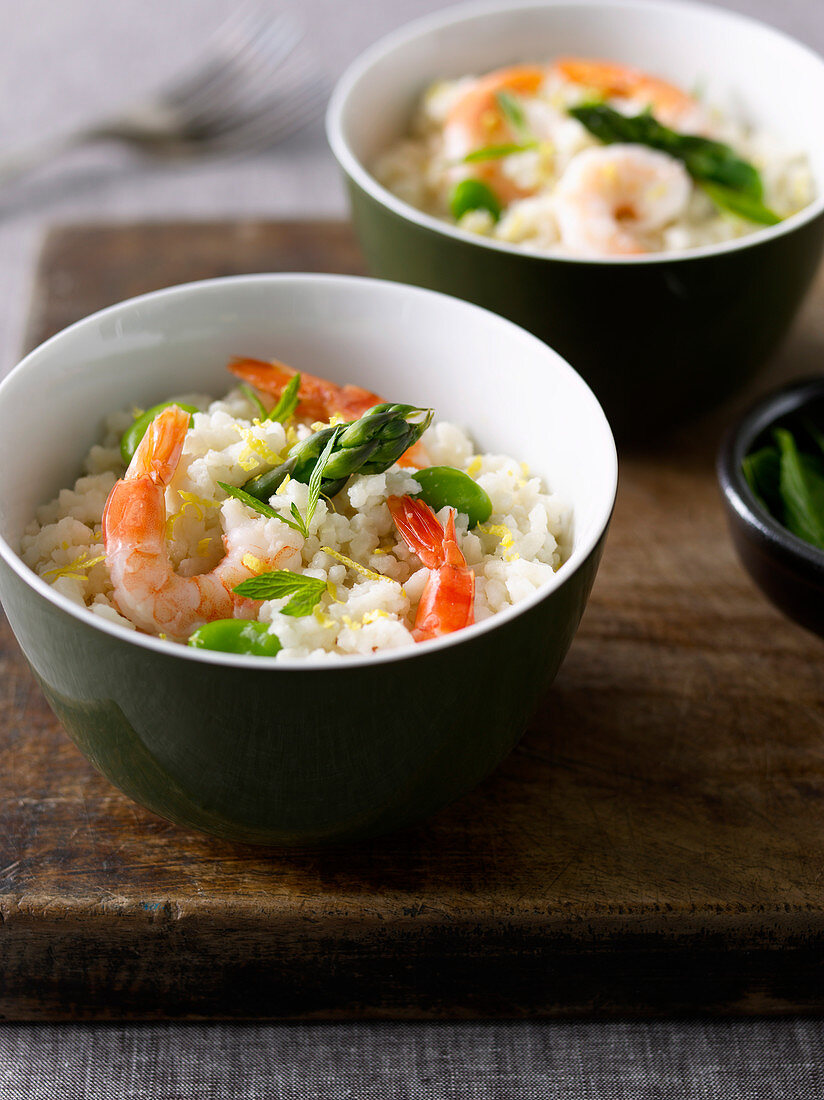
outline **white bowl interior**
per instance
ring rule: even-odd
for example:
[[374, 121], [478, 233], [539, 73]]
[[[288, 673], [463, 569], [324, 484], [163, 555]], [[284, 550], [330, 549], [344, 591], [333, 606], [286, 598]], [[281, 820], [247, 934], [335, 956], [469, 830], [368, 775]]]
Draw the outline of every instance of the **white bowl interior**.
[[339, 83], [329, 108], [328, 127], [333, 150], [347, 171], [360, 168], [368, 175], [377, 156], [406, 131], [422, 91], [434, 80], [476, 74], [517, 62], [544, 62], [565, 54], [608, 58], [645, 69], [688, 89], [700, 88], [707, 103], [718, 106], [775, 137], [784, 148], [808, 152], [816, 180], [819, 209], [824, 191], [824, 128], [821, 124], [820, 105], [824, 100], [824, 61], [805, 47], [768, 26], [718, 8], [702, 5], [636, 0], [579, 0], [575, 3], [541, 0], [537, 3], [464, 5], [415, 22], [382, 40], [355, 62]]
[[282, 359], [296, 368], [343, 382], [354, 382], [392, 400], [435, 408], [437, 417], [469, 427], [480, 450], [508, 453], [526, 462], [573, 505], [575, 520], [573, 551], [558, 577], [586, 556], [604, 529], [614, 500], [617, 464], [611, 431], [597, 401], [581, 378], [549, 347], [517, 327], [491, 313], [444, 295], [391, 283], [335, 276], [248, 276], [190, 284], [125, 302], [79, 322], [32, 352], [0, 386], [0, 467], [7, 472], [0, 495], [0, 553], [38, 589], [69, 610], [74, 608], [26, 568], [17, 557], [21, 536], [36, 509], [77, 478], [85, 454], [100, 437], [102, 417], [119, 408], [149, 405], [188, 390], [223, 395], [234, 382], [225, 365], [233, 354]]

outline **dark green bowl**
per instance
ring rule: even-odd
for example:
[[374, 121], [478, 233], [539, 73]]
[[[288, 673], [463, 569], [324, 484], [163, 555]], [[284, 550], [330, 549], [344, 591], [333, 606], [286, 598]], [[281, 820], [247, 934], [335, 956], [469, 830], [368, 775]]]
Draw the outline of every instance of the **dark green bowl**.
[[726, 101], [732, 88], [765, 129], [808, 151], [820, 179], [824, 177], [822, 140], [816, 105], [824, 98], [824, 62], [806, 48], [765, 26], [721, 10], [694, 4], [636, 2], [632, 0], [581, 0], [577, 3], [473, 4], [418, 21], [374, 46], [342, 76], [329, 107], [326, 130], [346, 180], [357, 233], [371, 274], [439, 290], [489, 308], [523, 326], [559, 351], [588, 380], [619, 437], [648, 436], [721, 401], [758, 370], [783, 338], [813, 278], [824, 245], [824, 195], [782, 224], [724, 244], [675, 253], [587, 260], [537, 254], [461, 231], [410, 206], [379, 185], [369, 171], [377, 156], [407, 128], [415, 100], [432, 80], [486, 71], [512, 62], [572, 54], [616, 58], [665, 75], [687, 87], [705, 79], [708, 102]]
[[[0, 465], [17, 472], [0, 489], [0, 594], [13, 630], [49, 701], [77, 745], [103, 774], [138, 802], [172, 821], [230, 839], [267, 844], [303, 844], [347, 840], [384, 832], [423, 817], [476, 785], [513, 747], [572, 642], [598, 566], [615, 495], [616, 463], [613, 440], [601, 409], [581, 379], [551, 349], [500, 318], [460, 302], [414, 288], [343, 277], [262, 275], [190, 284], [129, 301], [79, 322], [31, 353], [0, 387]], [[568, 559], [550, 583], [520, 605], [455, 635], [407, 649], [330, 663], [236, 656], [180, 647], [103, 620], [67, 600], [27, 568], [17, 554], [21, 534], [37, 507], [73, 480], [106, 412], [134, 404], [147, 406], [178, 391], [225, 392], [232, 382], [224, 366], [232, 354], [282, 358], [300, 368], [437, 408], [441, 417], [472, 425], [481, 447], [522, 457], [569, 498], [575, 512], [575, 531]], [[507, 384], [496, 385], [507, 364]], [[554, 412], [537, 411], [551, 400]]]

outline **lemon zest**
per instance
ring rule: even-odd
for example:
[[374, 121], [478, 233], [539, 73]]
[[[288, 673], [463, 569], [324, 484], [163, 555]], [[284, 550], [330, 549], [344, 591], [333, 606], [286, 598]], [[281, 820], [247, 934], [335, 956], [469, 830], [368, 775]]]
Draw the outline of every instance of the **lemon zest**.
[[326, 422], [320, 421], [315, 421], [310, 426], [310, 430], [314, 433], [318, 432], [328, 426]]
[[291, 480], [291, 475], [287, 473], [285, 478], [277, 489], [276, 491], [276, 495], [285, 495], [286, 486], [288, 485]]
[[316, 605], [313, 612], [315, 618], [322, 627], [327, 628], [336, 628], [338, 624], [334, 619], [327, 615]]
[[368, 625], [380, 619], [390, 618], [389, 613], [383, 609], [377, 608], [363, 614], [361, 621], [363, 625]]
[[530, 474], [530, 468], [528, 463], [524, 461], [520, 463], [521, 470], [524, 478], [529, 478]]
[[267, 571], [267, 566], [261, 559], [248, 552], [243, 555], [241, 560], [243, 565], [251, 572], [255, 575], [259, 575]]
[[286, 430], [286, 440], [287, 448], [291, 448], [298, 440], [298, 432], [295, 425], [291, 424]]
[[359, 620], [353, 620], [349, 615], [345, 615], [341, 618], [344, 625], [348, 627], [354, 631], [361, 628], [362, 624]]
[[386, 555], [392, 553], [392, 548], [375, 547], [371, 552], [372, 554], [377, 555]]
[[499, 537], [501, 547], [503, 551], [502, 556], [504, 561], [512, 561], [519, 560], [520, 554], [510, 549], [514, 544], [514, 537], [510, 528], [503, 524], [478, 524], [478, 529], [482, 531]]
[[63, 576], [74, 579], [86, 580], [85, 571], [106, 560], [105, 553], [91, 558], [88, 557], [88, 550], [85, 550], [72, 561], [64, 566], [59, 566], [45, 571], [40, 575], [44, 578], [53, 576], [54, 581]]
[[467, 475], [473, 478], [480, 472], [482, 465], [482, 461], [481, 456], [475, 455], [468, 464], [466, 470]]
[[338, 598], [337, 591], [337, 586], [331, 581], [327, 580], [326, 583], [327, 589], [333, 601], [339, 603], [343, 602]]
[[198, 556], [205, 556], [208, 545], [213, 541], [211, 536], [206, 536], [200, 539], [197, 544], [196, 549]]
[[391, 578], [369, 569], [357, 562], [337, 551], [327, 546], [321, 546], [320, 549], [341, 563], [354, 570], [363, 576], [369, 579], [385, 581], [391, 583], [397, 583]]
[[251, 428], [247, 428], [235, 422], [234, 427], [245, 441], [246, 446], [237, 459], [238, 464], [246, 472], [250, 472], [257, 468], [260, 459], [272, 466], [278, 466], [283, 458], [271, 448], [268, 443], [257, 438]]

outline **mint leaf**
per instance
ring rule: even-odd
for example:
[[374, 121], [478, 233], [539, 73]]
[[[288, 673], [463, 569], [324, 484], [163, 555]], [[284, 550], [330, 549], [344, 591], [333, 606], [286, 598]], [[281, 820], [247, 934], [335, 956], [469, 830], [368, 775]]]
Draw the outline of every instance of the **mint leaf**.
[[513, 154], [531, 150], [537, 148], [538, 143], [534, 139], [520, 143], [505, 143], [483, 147], [472, 152], [463, 157], [463, 163], [471, 163], [499, 159]]
[[292, 597], [280, 611], [294, 617], [302, 617], [312, 612], [327, 588], [327, 581], [286, 570], [279, 570], [258, 575], [242, 582], [233, 589], [236, 594], [252, 599], [269, 600]]
[[315, 511], [320, 492], [324, 469], [329, 459], [339, 434], [337, 428], [330, 437], [313, 470], [308, 485], [309, 491], [305, 523], [307, 531]]
[[524, 112], [518, 100], [509, 92], [502, 90], [496, 93], [497, 102], [507, 121], [515, 132], [524, 140], [533, 140], [533, 136], [530, 132]]
[[261, 419], [264, 420], [268, 417], [265, 406], [255, 391], [246, 383], [242, 383], [239, 388], [247, 397], [251, 403], [257, 407]]
[[282, 516], [272, 507], [267, 503], [259, 500], [240, 488], [218, 481], [217, 484], [229, 495], [239, 500], [249, 507], [268, 518], [282, 519]]
[[301, 373], [296, 373], [281, 393], [279, 400], [269, 414], [268, 419], [283, 424], [294, 412], [299, 402], [299, 389], [301, 381]]

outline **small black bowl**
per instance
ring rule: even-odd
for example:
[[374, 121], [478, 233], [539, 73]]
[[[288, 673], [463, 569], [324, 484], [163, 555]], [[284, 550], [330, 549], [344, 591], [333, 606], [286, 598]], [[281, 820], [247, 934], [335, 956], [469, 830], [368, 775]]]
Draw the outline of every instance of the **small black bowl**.
[[748, 453], [770, 440], [774, 427], [795, 428], [803, 418], [813, 418], [824, 424], [824, 376], [793, 382], [761, 399], [747, 410], [725, 436], [718, 455], [717, 471], [723, 494], [727, 518], [734, 545], [747, 571], [764, 593], [780, 610], [807, 629], [824, 637], [824, 552], [796, 536], [771, 516], [753, 494], [742, 471], [742, 461]]

